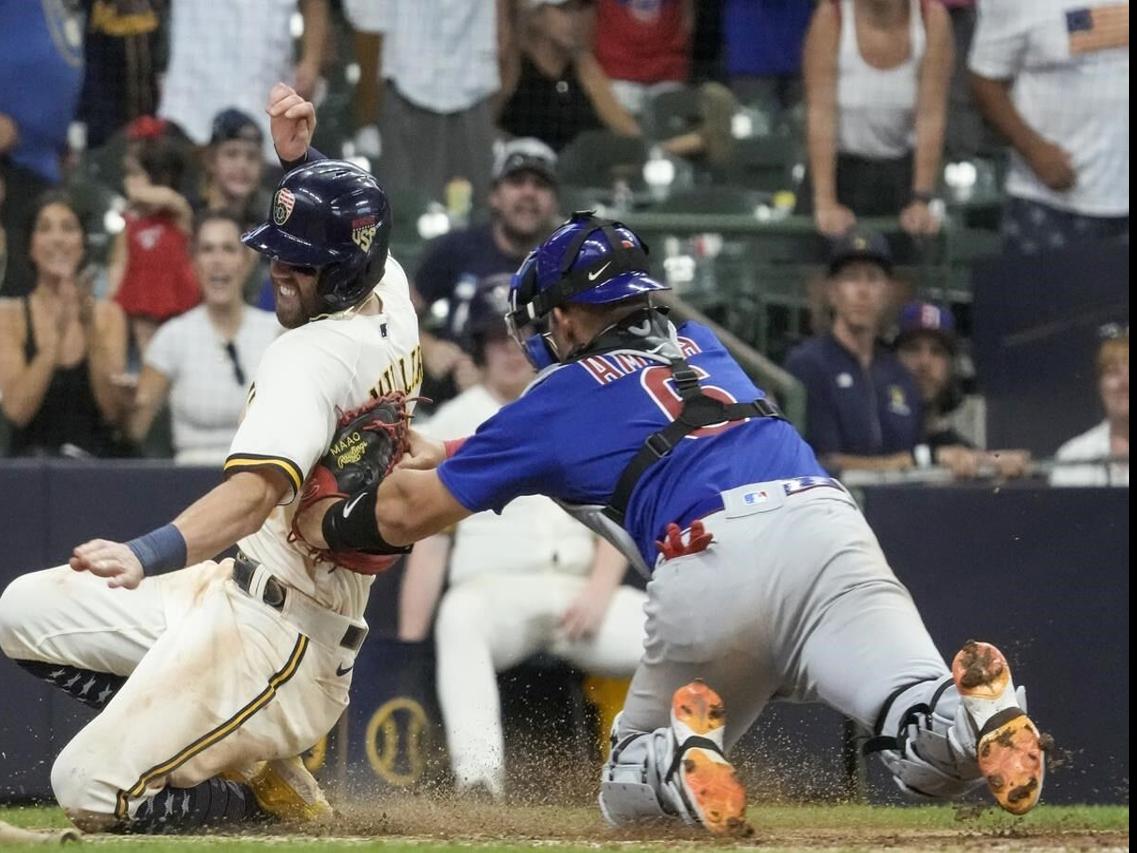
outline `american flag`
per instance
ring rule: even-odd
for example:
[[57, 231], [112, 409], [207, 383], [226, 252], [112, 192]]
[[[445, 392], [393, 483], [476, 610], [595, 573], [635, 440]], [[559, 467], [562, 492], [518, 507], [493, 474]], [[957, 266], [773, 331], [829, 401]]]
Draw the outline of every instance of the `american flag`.
[[1129, 47], [1129, 3], [1122, 3], [1073, 9], [1066, 11], [1066, 25], [1071, 55], [1083, 54], [1108, 49]]

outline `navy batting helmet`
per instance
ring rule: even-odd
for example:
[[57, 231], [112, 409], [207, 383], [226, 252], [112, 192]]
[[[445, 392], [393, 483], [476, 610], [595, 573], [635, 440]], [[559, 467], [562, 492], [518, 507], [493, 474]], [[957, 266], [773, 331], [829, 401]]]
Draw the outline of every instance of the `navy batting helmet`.
[[242, 242], [261, 253], [290, 266], [311, 268], [317, 276], [317, 293], [327, 312], [340, 311], [355, 305], [368, 295], [383, 276], [388, 253], [391, 227], [391, 213], [386, 194], [371, 174], [349, 162], [337, 160], [319, 160], [293, 169], [282, 178], [274, 194], [268, 221], [242, 236]]
[[554, 308], [567, 303], [601, 304], [617, 302], [647, 293], [671, 288], [649, 276], [646, 244], [633, 232], [621, 223], [598, 218], [592, 211], [577, 212], [526, 258], [511, 281], [507, 320], [511, 333], [526, 351], [534, 365], [540, 368], [548, 363], [544, 334], [524, 336], [520, 330], [545, 318]]

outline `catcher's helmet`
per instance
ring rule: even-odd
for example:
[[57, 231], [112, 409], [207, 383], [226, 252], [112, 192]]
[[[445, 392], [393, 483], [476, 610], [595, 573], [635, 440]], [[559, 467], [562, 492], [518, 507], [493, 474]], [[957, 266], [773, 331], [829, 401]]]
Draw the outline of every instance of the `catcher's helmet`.
[[648, 273], [647, 246], [637, 235], [621, 223], [599, 218], [591, 211], [575, 213], [542, 244], [530, 253], [511, 280], [507, 321], [511, 332], [538, 368], [548, 365], [546, 337], [542, 334], [523, 336], [520, 330], [545, 318], [555, 307], [568, 303], [602, 304], [617, 302], [654, 291], [670, 289], [668, 285], [655, 280]]
[[327, 312], [340, 311], [358, 304], [383, 277], [390, 239], [391, 213], [386, 194], [371, 174], [349, 162], [337, 160], [320, 160], [294, 169], [282, 178], [274, 194], [268, 220], [242, 236], [242, 242], [264, 255], [292, 266], [313, 268], [318, 276], [317, 292]]

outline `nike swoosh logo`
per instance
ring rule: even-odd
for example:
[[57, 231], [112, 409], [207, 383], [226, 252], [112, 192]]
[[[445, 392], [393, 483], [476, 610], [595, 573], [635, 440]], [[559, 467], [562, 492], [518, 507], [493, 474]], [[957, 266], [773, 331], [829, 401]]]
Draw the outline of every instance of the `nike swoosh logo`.
[[586, 274], [589, 281], [595, 281], [604, 271], [611, 264], [611, 260], [603, 266], [597, 270], [591, 273]]
[[336, 676], [341, 676], [345, 675], [351, 671], [354, 667], [354, 662], [352, 665], [345, 668], [341, 666], [337, 666], [336, 672]]
[[361, 493], [353, 498], [344, 505], [342, 513], [343, 517], [347, 520], [353, 508], [365, 495], [365, 493]]

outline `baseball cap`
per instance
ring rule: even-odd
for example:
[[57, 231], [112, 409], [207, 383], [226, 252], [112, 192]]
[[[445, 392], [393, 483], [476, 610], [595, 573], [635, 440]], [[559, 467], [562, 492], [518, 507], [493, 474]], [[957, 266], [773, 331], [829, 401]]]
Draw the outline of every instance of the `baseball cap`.
[[939, 338], [950, 351], [954, 352], [956, 343], [955, 320], [950, 310], [930, 303], [916, 301], [906, 304], [901, 310], [898, 322], [898, 331], [895, 342], [898, 347], [918, 334], [928, 334]]
[[857, 260], [865, 260], [877, 263], [888, 273], [892, 273], [893, 263], [892, 254], [887, 241], [882, 235], [875, 232], [860, 230], [854, 230], [839, 238], [832, 244], [829, 257], [829, 275], [834, 275], [847, 263]]
[[555, 187], [559, 182], [556, 170], [557, 162], [557, 155], [547, 144], [536, 138], [527, 137], [511, 140], [500, 147], [495, 158], [493, 173], [494, 184], [509, 176], [522, 171], [530, 171], [541, 176]]
[[246, 140], [260, 145], [263, 141], [263, 132], [252, 117], [240, 110], [234, 108], [230, 108], [217, 113], [213, 120], [209, 145], [213, 145], [230, 140]]

